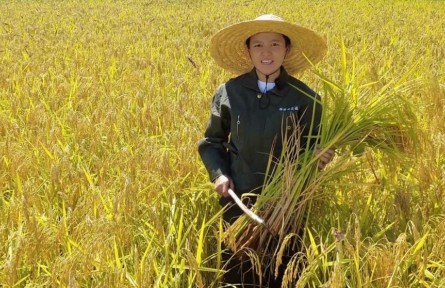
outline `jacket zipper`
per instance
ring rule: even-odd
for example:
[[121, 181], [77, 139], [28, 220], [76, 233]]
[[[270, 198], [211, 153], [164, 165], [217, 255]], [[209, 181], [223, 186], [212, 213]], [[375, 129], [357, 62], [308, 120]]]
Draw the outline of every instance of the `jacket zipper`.
[[240, 138], [239, 133], [240, 119], [240, 115], [238, 115], [237, 120], [237, 133], [238, 141]]

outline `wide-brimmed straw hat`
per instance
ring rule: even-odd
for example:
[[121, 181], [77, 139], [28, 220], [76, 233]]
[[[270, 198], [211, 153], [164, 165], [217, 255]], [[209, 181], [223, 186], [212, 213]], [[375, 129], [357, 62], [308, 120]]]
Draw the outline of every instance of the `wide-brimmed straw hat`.
[[211, 40], [211, 54], [217, 64], [224, 69], [237, 74], [242, 74], [250, 71], [253, 67], [246, 45], [246, 40], [250, 37], [261, 32], [273, 32], [280, 33], [287, 36], [291, 42], [291, 48], [286, 57], [283, 64], [288, 73], [293, 74], [301, 72], [322, 59], [326, 53], [327, 49], [326, 41], [322, 37], [312, 30], [292, 23], [286, 22], [281, 18], [271, 14], [260, 16], [253, 20], [241, 22], [227, 27], [221, 30], [214, 35]]

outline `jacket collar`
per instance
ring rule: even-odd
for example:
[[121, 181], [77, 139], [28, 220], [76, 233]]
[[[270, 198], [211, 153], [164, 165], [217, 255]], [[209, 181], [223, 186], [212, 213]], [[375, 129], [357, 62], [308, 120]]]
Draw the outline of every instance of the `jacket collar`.
[[[243, 81], [243, 85], [258, 92], [259, 92], [258, 85], [257, 80], [258, 82], [258, 76], [257, 76], [255, 68], [253, 68], [250, 72], [246, 73], [244, 78]], [[282, 66], [279, 77], [275, 80], [277, 90], [281, 92], [284, 88], [288, 86], [288, 81], [289, 75], [286, 70]], [[272, 93], [275, 89], [272, 89], [271, 91]]]

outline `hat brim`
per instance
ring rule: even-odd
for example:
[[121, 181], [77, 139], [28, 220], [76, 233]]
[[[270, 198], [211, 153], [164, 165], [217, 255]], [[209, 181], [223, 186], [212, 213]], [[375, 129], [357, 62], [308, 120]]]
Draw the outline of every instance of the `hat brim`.
[[291, 41], [291, 48], [282, 64], [289, 74], [299, 73], [322, 60], [326, 53], [327, 49], [326, 41], [314, 31], [298, 25], [282, 21], [268, 20], [252, 20], [238, 23], [227, 27], [221, 30], [214, 35], [211, 40], [211, 55], [220, 67], [236, 74], [242, 74], [250, 71], [253, 67], [247, 48], [245, 41], [250, 37], [261, 32], [271, 32], [280, 33], [287, 36]]

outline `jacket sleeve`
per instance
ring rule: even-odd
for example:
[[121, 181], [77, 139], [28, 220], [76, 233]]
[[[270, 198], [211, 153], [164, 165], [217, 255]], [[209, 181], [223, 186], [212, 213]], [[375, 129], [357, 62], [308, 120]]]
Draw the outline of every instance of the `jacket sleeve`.
[[198, 142], [198, 150], [201, 158], [212, 182], [217, 178], [222, 175], [230, 176], [230, 165], [228, 152], [224, 145], [228, 142], [230, 131], [230, 121], [231, 121], [229, 104], [224, 84], [217, 89], [212, 101], [211, 108], [211, 113], [203, 139]]

